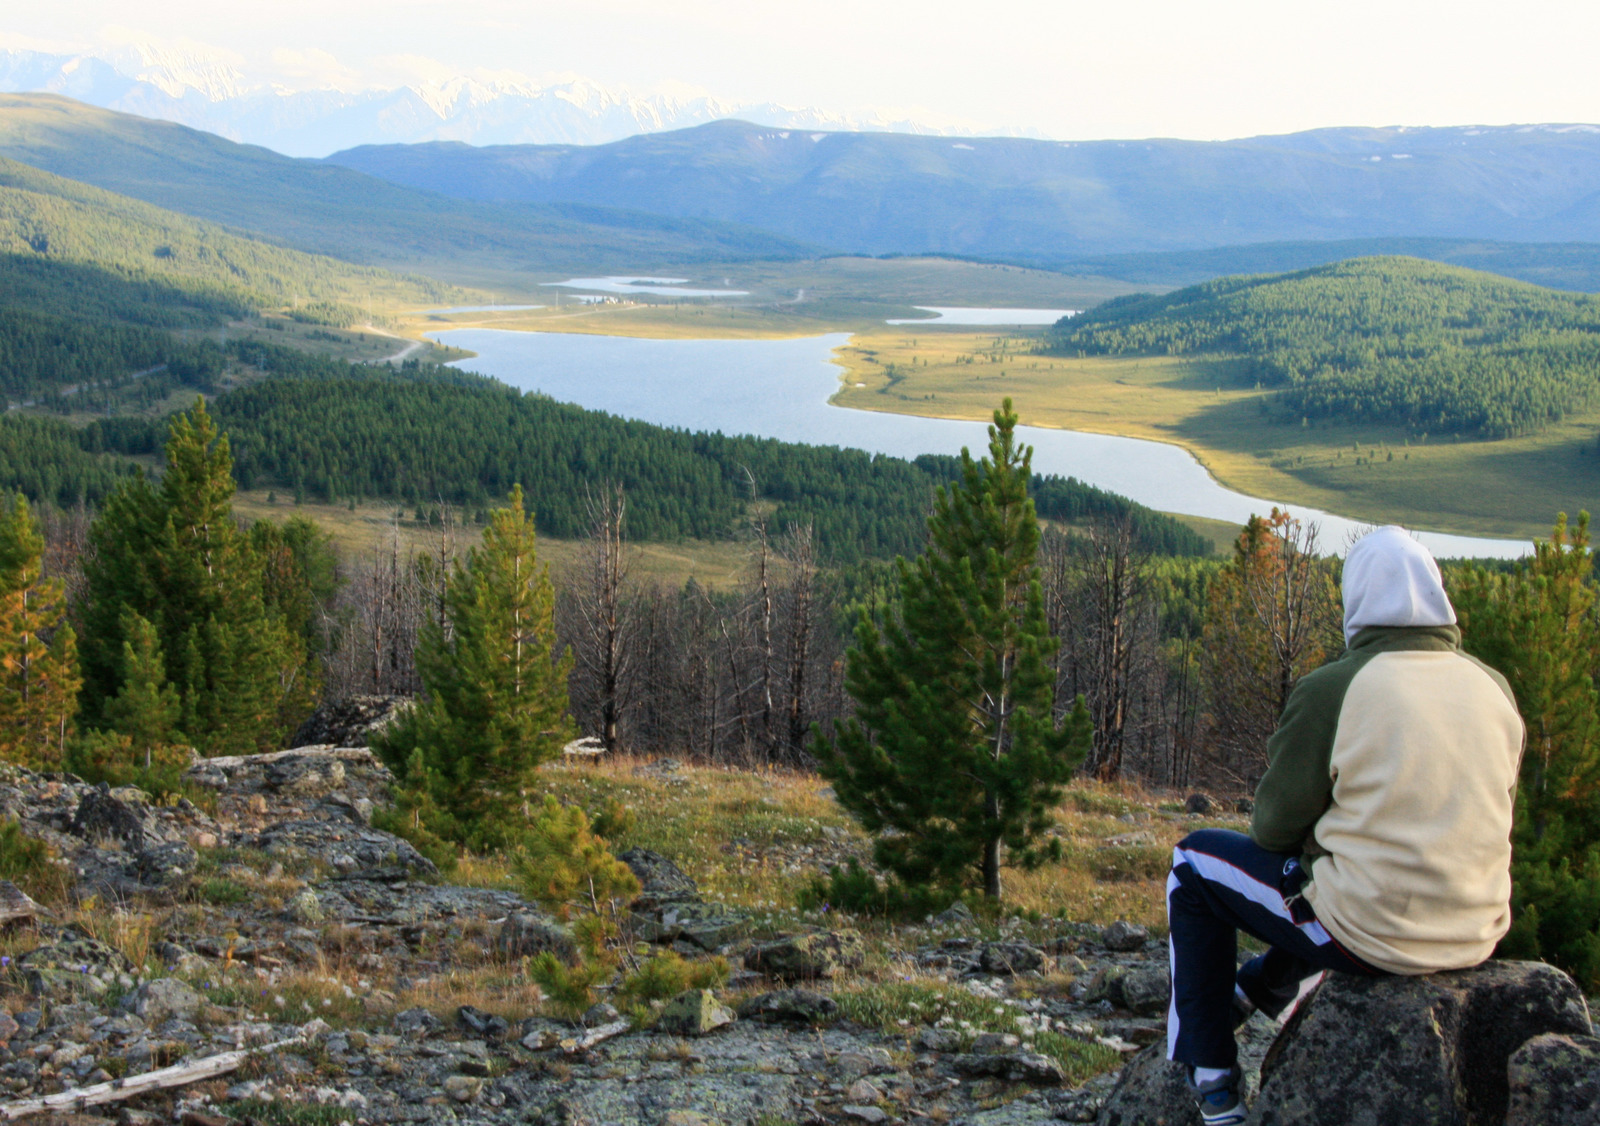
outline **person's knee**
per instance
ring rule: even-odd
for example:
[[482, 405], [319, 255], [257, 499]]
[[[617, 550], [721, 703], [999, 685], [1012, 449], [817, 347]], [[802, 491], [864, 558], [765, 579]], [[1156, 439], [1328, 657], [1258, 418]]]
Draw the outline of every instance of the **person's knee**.
[[1245, 835], [1232, 830], [1211, 828], [1196, 830], [1188, 834], [1178, 842], [1175, 851], [1175, 860], [1185, 853], [1201, 853], [1214, 856], [1225, 856], [1235, 850], [1242, 841], [1249, 840]]

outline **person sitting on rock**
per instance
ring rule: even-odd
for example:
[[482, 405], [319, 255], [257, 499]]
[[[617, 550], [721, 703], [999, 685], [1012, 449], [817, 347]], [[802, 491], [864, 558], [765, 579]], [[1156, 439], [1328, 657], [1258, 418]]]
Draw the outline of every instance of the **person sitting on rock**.
[[[1434, 560], [1405, 530], [1390, 525], [1367, 534], [1348, 553], [1342, 577], [1346, 653], [1296, 683], [1268, 747], [1268, 769], [1257, 788], [1250, 835], [1214, 828], [1191, 833], [1176, 846], [1167, 891], [1173, 988], [1168, 1020], [1168, 1058], [1186, 1065], [1207, 1126], [1231, 1126], [1245, 1121], [1234, 1031], [1256, 1008], [1276, 1018], [1297, 998], [1304, 982], [1319, 971], [1414, 975], [1473, 966], [1488, 958], [1510, 926], [1510, 833], [1525, 731], [1509, 686], [1500, 674], [1460, 651], [1460, 632]], [[1236, 970], [1236, 935], [1241, 928], [1270, 946]]]

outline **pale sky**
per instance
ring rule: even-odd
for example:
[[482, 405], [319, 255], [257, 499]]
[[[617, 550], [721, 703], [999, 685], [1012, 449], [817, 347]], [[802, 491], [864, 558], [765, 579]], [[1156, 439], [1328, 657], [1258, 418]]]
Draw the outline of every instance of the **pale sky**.
[[1600, 4], [1592, 0], [1525, 0], [1517, 5], [1476, 0], [1354, 0], [1316, 4], [1284, 0], [967, 0], [556, 0], [276, 0], [242, 5], [201, 0], [54, 0], [11, 4], [0, 18], [0, 46], [82, 50], [146, 39], [219, 51], [249, 76], [297, 88], [391, 86], [421, 79], [504, 72], [545, 80], [574, 75], [639, 92], [700, 91], [723, 100], [849, 111], [875, 110], [915, 119], [1071, 139], [1160, 136], [1212, 139], [1338, 125], [1428, 125], [1600, 121]]

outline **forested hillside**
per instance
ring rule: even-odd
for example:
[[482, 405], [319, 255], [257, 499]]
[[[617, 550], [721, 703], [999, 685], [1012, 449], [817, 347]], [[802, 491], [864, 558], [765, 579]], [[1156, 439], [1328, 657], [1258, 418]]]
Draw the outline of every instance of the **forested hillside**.
[[767, 232], [691, 217], [678, 218], [580, 205], [539, 206], [467, 202], [395, 185], [354, 171], [290, 157], [174, 124], [96, 109], [57, 95], [0, 95], [0, 155], [178, 212], [269, 236], [301, 250], [396, 268], [479, 274], [485, 269], [629, 269], [699, 261], [800, 256], [811, 248]]
[[302, 253], [0, 158], [0, 396], [15, 401], [48, 401], [67, 389], [123, 387], [135, 373], [177, 364], [198, 375], [208, 364], [202, 344], [174, 336], [170, 330], [210, 329], [235, 319], [274, 310], [319, 323], [350, 324], [366, 319], [373, 303], [422, 305], [451, 299], [463, 292], [434, 281]]
[[[8, 305], [20, 304], [63, 312], [164, 325], [192, 323], [195, 316], [237, 315], [251, 308], [344, 304], [354, 312], [375, 298], [381, 303], [443, 303], [457, 292], [435, 281], [300, 252], [0, 157], [0, 277]], [[107, 275], [98, 279], [79, 270], [38, 268], [43, 265], [87, 267]]]
[[1303, 417], [1392, 423], [1423, 432], [1451, 432], [1497, 438], [1535, 431], [1594, 401], [1600, 389], [1600, 298], [1557, 291], [1415, 259], [1382, 257], [1351, 260], [1287, 275], [1225, 278], [1159, 296], [1119, 297], [1054, 327], [1047, 344], [1055, 353], [1087, 355], [1220, 355], [1237, 357], [1243, 378], [1280, 391], [1282, 405]]
[[1144, 285], [1186, 286], [1228, 275], [1290, 272], [1358, 257], [1398, 255], [1419, 258], [1496, 274], [1552, 288], [1588, 292], [1600, 291], [1600, 242], [1531, 243], [1449, 238], [1386, 237], [1376, 238], [1254, 243], [1184, 251], [1164, 251], [1087, 257], [1062, 262], [1056, 267], [1064, 271], [1110, 277]]
[[[277, 376], [219, 395], [211, 410], [232, 444], [236, 477], [244, 487], [270, 486], [323, 501], [383, 497], [408, 505], [446, 502], [474, 512], [494, 505], [520, 482], [545, 534], [571, 538], [589, 533], [592, 498], [608, 483], [627, 490], [629, 534], [639, 540], [726, 539], [738, 533], [751, 500], [764, 501], [773, 533], [809, 522], [822, 555], [836, 562], [917, 552], [934, 486], [956, 477], [956, 459], [928, 457], [911, 462], [856, 451], [668, 429], [563, 404], [451, 369], [414, 365], [394, 373], [252, 344], [234, 344], [231, 355]], [[67, 428], [28, 419], [13, 441], [32, 465], [31, 475], [0, 462], [0, 484], [63, 503], [103, 494], [104, 452], [134, 455], [155, 453], [166, 433], [166, 420], [123, 418], [94, 423], [79, 434], [75, 449], [62, 440]], [[1143, 548], [1161, 554], [1208, 555], [1209, 543], [1171, 518], [1072, 479], [1035, 478], [1034, 493], [1041, 516], [1070, 522], [1099, 515], [1125, 519]]]

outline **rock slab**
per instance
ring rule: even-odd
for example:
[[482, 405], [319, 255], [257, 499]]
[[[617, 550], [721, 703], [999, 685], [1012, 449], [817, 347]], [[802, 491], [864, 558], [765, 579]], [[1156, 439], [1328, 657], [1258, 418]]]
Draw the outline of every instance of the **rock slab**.
[[1528, 1040], [1511, 1058], [1508, 1069], [1510, 1094], [1505, 1126], [1589, 1126], [1600, 1121], [1600, 1039], [1590, 1036], [1571, 1036], [1551, 1033]]
[[753, 946], [745, 955], [746, 968], [783, 980], [801, 980], [831, 978], [841, 969], [859, 968], [864, 961], [865, 951], [859, 934], [851, 929], [800, 934]]
[[1591, 1025], [1584, 997], [1567, 974], [1542, 963], [1493, 961], [1473, 969], [1416, 977], [1369, 978], [1333, 973], [1291, 1019], [1264, 1061], [1261, 1092], [1252, 1119], [1264, 1126], [1339, 1122], [1351, 1126], [1380, 1126], [1404, 1121], [1454, 1126], [1497, 1126], [1505, 1121], [1509, 1101], [1508, 1062], [1532, 1039], [1549, 1033], [1588, 1037]]

